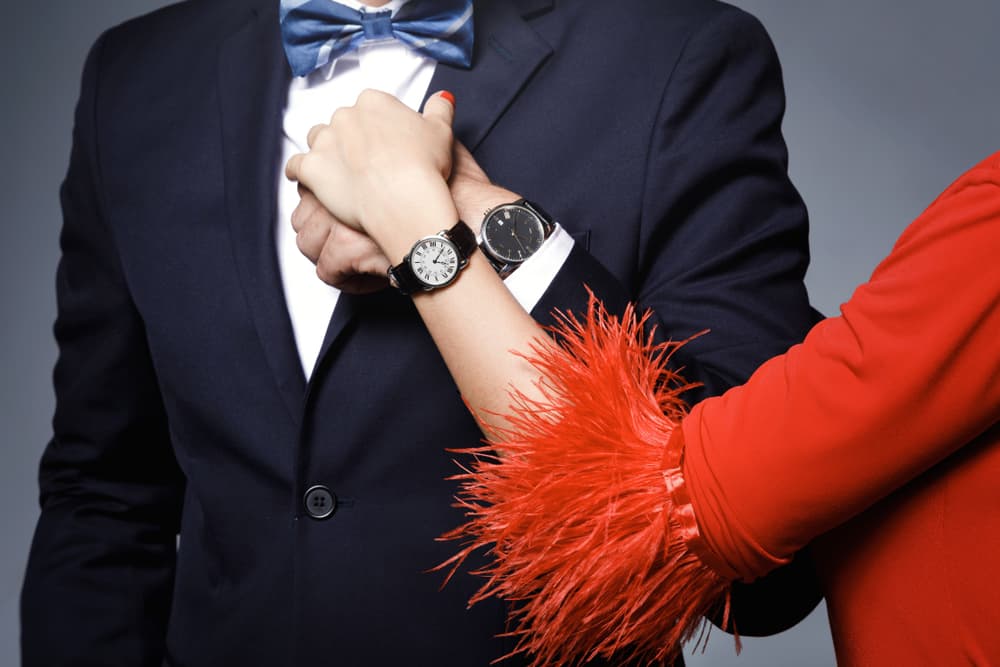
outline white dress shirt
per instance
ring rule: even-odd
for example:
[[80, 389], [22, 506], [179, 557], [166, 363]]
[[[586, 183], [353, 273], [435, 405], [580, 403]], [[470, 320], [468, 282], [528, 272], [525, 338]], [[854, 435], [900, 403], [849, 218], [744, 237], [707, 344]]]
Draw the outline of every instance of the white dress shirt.
[[[308, 151], [306, 138], [311, 126], [328, 121], [336, 108], [353, 105], [364, 89], [375, 89], [392, 94], [414, 110], [419, 108], [427, 93], [437, 62], [413, 51], [399, 41], [387, 40], [374, 43], [362, 43], [360, 48], [336, 59], [305, 77], [294, 77], [289, 86], [283, 121], [282, 166], [292, 155]], [[282, 172], [278, 180], [278, 205], [275, 235], [282, 283], [300, 360], [307, 379], [311, 375], [340, 291], [317, 278], [314, 264], [299, 251], [289, 217], [299, 202], [296, 184], [285, 179]], [[565, 261], [574, 245], [571, 237], [557, 225], [556, 230], [539, 250], [504, 282], [524, 308], [529, 311], [534, 307]], [[377, 11], [391, 10], [393, 14], [409, 0], [392, 0]], [[340, 4], [361, 10], [376, 11], [354, 0], [340, 0]], [[454, 221], [442, 221], [442, 227], [448, 227]]]

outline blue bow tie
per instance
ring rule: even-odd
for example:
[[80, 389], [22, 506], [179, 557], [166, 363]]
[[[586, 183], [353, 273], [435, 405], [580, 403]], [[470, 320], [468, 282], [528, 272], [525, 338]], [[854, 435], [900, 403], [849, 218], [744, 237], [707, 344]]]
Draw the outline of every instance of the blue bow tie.
[[285, 52], [295, 76], [304, 76], [345, 53], [357, 48], [362, 41], [378, 41], [396, 38], [422, 54], [441, 62], [467, 68], [471, 65], [473, 39], [472, 0], [410, 0], [392, 18], [390, 11], [365, 12], [351, 9], [330, 0], [281, 0], [280, 19]]

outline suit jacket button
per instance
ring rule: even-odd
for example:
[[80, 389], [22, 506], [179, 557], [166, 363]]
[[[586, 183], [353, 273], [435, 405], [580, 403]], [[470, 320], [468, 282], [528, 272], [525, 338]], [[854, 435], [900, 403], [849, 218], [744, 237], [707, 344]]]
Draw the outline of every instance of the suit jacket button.
[[328, 518], [336, 511], [337, 505], [337, 498], [326, 486], [320, 485], [314, 485], [308, 489], [304, 497], [304, 503], [307, 514], [314, 519], [320, 520]]

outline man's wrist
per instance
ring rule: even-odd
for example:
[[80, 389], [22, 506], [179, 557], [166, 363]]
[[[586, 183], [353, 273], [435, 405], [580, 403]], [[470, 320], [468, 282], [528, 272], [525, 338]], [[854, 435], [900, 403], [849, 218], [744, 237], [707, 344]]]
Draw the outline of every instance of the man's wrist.
[[490, 184], [475, 188], [475, 192], [455, 195], [455, 204], [462, 219], [466, 221], [477, 237], [480, 235], [482, 223], [489, 212], [499, 206], [517, 201], [522, 198], [517, 194], [500, 186]]

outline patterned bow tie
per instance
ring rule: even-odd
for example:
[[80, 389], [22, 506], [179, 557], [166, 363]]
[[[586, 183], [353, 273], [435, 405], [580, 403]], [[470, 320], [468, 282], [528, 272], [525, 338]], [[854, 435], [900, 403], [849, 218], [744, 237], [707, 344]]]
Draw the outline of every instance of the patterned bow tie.
[[397, 39], [424, 55], [441, 62], [467, 68], [471, 65], [473, 39], [472, 0], [412, 0], [399, 9], [394, 18], [389, 10], [370, 12], [355, 10], [329, 0], [281, 0], [280, 19], [285, 52], [295, 76], [304, 76], [345, 53], [357, 48], [362, 41]]

